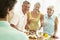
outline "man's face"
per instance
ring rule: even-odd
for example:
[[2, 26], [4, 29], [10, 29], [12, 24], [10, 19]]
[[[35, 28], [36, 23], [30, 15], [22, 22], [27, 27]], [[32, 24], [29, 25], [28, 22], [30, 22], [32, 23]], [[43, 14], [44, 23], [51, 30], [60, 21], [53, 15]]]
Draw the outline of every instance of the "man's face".
[[53, 10], [50, 8], [47, 9], [48, 16], [51, 16], [53, 14]]
[[22, 10], [29, 11], [30, 5], [31, 4], [23, 4], [22, 8], [24, 9]]

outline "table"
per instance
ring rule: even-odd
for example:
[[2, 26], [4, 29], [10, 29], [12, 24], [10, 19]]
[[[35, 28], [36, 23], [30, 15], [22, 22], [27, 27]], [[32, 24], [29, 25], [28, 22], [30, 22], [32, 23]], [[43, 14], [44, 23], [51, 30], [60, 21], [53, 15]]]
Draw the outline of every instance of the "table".
[[[39, 37], [36, 39], [32, 38], [34, 39], [29, 38], [29, 40], [45, 40], [40, 37]], [[49, 39], [44, 39], [47, 40], [57, 40], [53, 38]]]

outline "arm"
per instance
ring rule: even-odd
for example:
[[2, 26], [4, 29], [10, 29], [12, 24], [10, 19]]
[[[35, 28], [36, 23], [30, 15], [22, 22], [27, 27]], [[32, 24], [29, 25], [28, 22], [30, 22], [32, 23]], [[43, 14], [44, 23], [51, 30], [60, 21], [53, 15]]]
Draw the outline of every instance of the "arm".
[[29, 28], [28, 29], [29, 19], [29, 13], [27, 13], [27, 25], [26, 23], [25, 29], [28, 30]]
[[20, 30], [18, 26], [20, 22], [20, 18], [19, 20], [20, 16], [21, 15], [14, 15], [12, 19], [11, 19], [9, 23], [10, 23], [10, 26], [20, 31], [23, 31], [21, 30]]
[[16, 25], [12, 24], [10, 24], [10, 26], [16, 29], [17, 29], [17, 30], [22, 32]]
[[55, 23], [55, 27], [54, 32], [54, 36], [56, 36], [58, 25], [58, 18], [56, 16]]
[[40, 28], [44, 26], [44, 15], [41, 14], [40, 19], [41, 27]]

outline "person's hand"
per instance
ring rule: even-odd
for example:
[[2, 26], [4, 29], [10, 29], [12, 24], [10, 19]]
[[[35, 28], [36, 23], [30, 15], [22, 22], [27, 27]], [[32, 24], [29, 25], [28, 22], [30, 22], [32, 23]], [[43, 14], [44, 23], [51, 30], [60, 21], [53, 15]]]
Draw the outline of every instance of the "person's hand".
[[56, 35], [54, 35], [50, 37], [57, 39], [59, 38], [56, 36]]
[[29, 30], [29, 28], [27, 24], [25, 27], [26, 30]]

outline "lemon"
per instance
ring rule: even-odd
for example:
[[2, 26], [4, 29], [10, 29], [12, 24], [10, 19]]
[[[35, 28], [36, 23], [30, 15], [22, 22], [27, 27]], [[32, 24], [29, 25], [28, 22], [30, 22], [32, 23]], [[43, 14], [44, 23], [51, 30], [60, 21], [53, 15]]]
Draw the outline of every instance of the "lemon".
[[48, 38], [48, 34], [46, 33], [45, 33], [42, 35], [46, 38]]

